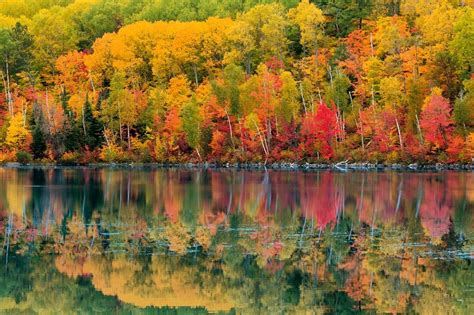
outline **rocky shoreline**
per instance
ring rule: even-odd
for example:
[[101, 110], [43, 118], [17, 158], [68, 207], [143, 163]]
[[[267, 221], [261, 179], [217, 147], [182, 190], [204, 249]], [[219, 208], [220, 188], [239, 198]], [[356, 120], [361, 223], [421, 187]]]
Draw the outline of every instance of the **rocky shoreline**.
[[456, 171], [474, 171], [474, 164], [445, 164], [441, 163], [431, 164], [421, 164], [417, 163], [407, 164], [388, 164], [366, 163], [350, 163], [344, 162], [328, 164], [302, 163], [283, 163], [271, 163], [267, 164], [261, 163], [181, 163], [177, 164], [163, 163], [100, 163], [78, 164], [44, 163], [30, 163], [26, 164], [14, 163], [7, 163], [0, 165], [3, 168], [29, 169], [72, 168], [86, 168], [93, 169], [97, 168], [130, 169], [154, 169], [171, 168], [194, 169], [225, 169], [248, 170], [266, 170], [264, 169], [294, 171], [298, 170], [305, 171], [329, 170], [346, 172], [344, 171], [441, 171], [445, 170]]

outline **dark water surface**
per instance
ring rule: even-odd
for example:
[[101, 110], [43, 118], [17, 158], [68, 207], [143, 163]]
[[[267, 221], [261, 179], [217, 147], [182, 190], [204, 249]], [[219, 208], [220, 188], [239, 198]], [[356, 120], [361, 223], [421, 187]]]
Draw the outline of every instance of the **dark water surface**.
[[474, 233], [474, 173], [460, 172], [423, 173], [373, 172], [314, 172], [207, 170], [152, 170], [70, 169], [24, 170], [0, 169], [0, 313], [26, 314], [117, 313], [201, 314], [212, 312], [241, 314], [400, 313], [436, 314], [474, 314], [474, 248], [472, 244]]

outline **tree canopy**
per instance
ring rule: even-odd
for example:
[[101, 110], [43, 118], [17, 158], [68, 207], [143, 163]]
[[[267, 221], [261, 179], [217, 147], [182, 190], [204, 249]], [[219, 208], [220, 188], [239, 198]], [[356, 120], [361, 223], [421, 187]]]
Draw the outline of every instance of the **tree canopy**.
[[[0, 135], [1, 161], [14, 159], [16, 151], [36, 148], [33, 156], [47, 160], [73, 159], [77, 162], [96, 162], [106, 155], [117, 161], [187, 162], [192, 161], [239, 162], [294, 160], [298, 161], [449, 162], [469, 162], [473, 157], [469, 148], [474, 137], [472, 90], [473, 80], [472, 37], [473, 3], [468, 1], [442, 1], [436, 2], [363, 0], [325, 1], [269, 0], [223, 1], [205, 0], [193, 1], [69, 0], [59, 1], [33, 0], [0, 2], [0, 66], [2, 77], [0, 104]], [[334, 115], [334, 121], [323, 114], [325, 107]]]

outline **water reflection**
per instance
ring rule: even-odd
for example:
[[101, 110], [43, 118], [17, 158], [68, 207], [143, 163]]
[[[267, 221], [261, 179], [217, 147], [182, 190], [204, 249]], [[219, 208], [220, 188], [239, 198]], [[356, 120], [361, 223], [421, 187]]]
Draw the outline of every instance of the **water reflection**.
[[0, 169], [0, 238], [5, 266], [0, 278], [0, 310], [48, 312], [47, 303], [62, 296], [61, 312], [98, 312], [112, 308], [120, 312], [148, 311], [152, 308], [177, 308], [181, 311], [254, 313], [265, 312], [319, 313], [353, 311], [439, 313], [472, 312], [474, 289], [471, 237], [473, 233], [474, 174], [457, 172], [431, 173], [376, 173], [292, 172], [276, 171], [260, 172], [221, 170], [203, 171], [177, 169], [148, 171], [101, 169], [80, 169], [16, 170]]

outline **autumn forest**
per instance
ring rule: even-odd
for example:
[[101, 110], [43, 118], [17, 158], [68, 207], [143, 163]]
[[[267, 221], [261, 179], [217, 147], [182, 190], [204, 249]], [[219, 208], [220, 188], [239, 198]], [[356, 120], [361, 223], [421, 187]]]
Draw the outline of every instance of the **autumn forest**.
[[343, 161], [389, 163], [470, 163], [474, 156], [474, 2], [470, 0], [314, 0], [241, 0], [153, 0], [19, 0], [0, 2], [0, 161], [81, 163], [100, 162], [230, 162], [332, 162]]

